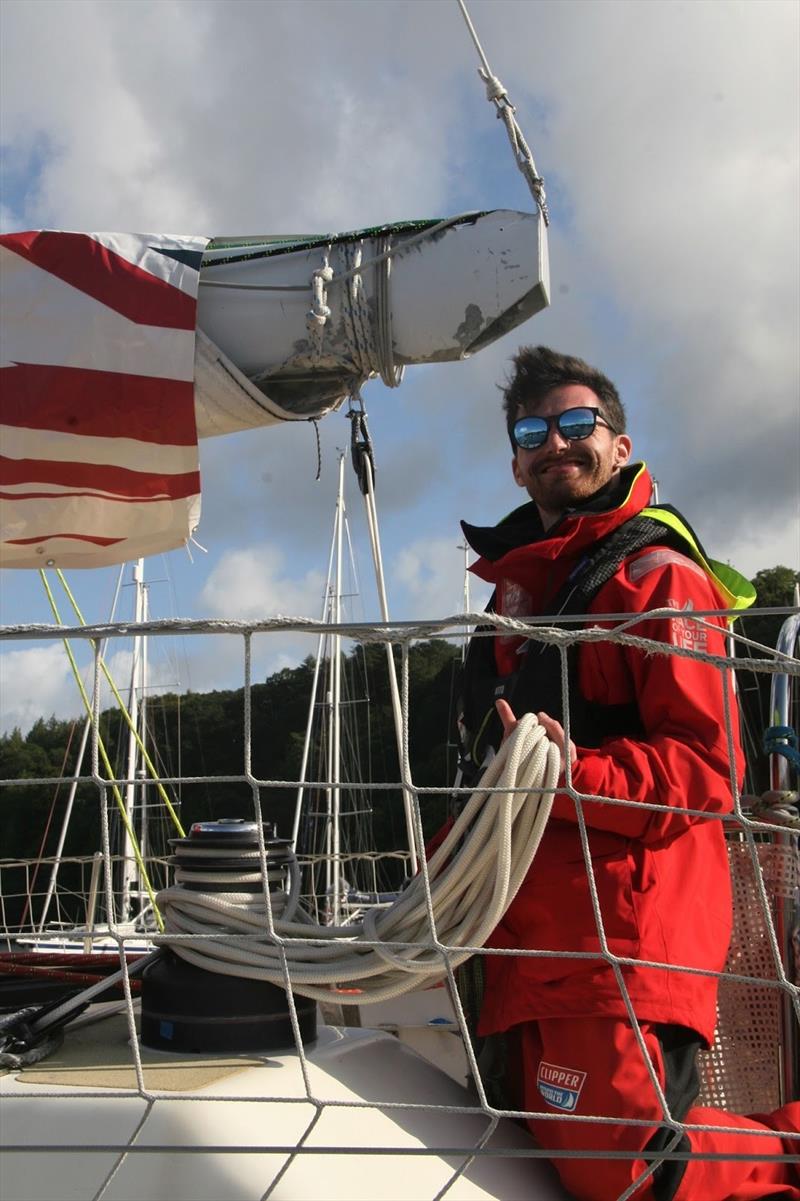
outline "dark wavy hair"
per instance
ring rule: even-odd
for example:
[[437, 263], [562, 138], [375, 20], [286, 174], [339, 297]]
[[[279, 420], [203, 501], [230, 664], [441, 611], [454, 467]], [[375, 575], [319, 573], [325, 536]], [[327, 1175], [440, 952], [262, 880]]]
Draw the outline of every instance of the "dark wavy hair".
[[598, 398], [603, 414], [617, 433], [623, 433], [626, 428], [625, 409], [614, 384], [602, 373], [577, 357], [566, 355], [544, 346], [520, 348], [512, 360], [513, 368], [503, 389], [503, 404], [511, 446], [516, 450], [513, 434], [514, 424], [521, 414], [533, 412], [544, 397], [555, 388], [568, 384], [579, 384], [590, 388]]

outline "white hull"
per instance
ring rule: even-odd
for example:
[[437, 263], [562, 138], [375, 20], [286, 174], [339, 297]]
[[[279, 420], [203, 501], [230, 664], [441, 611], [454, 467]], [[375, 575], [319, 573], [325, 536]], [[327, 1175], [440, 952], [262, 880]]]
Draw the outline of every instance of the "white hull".
[[119, 939], [124, 936], [125, 951], [129, 954], [143, 954], [151, 952], [154, 948], [151, 938], [133, 927], [117, 926], [113, 935], [106, 926], [82, 933], [78, 931], [52, 931], [19, 935], [14, 940], [17, 948], [43, 955], [62, 954], [66, 955], [85, 954], [100, 954], [119, 955]]
[[[299, 1057], [293, 1053], [232, 1058], [170, 1055], [142, 1050], [147, 1100], [136, 1090], [124, 1016], [68, 1034], [62, 1050], [38, 1066], [2, 1077], [3, 1201], [83, 1201], [97, 1194], [117, 1163], [119, 1167], [101, 1195], [106, 1201], [259, 1201], [267, 1192], [273, 1201], [433, 1201], [488, 1130], [488, 1115], [447, 1111], [476, 1104], [464, 1090], [389, 1035], [371, 1030], [320, 1029], [318, 1041], [307, 1050], [311, 1102], [304, 1084]], [[503, 1119], [487, 1144], [495, 1154], [477, 1156], [446, 1195], [457, 1201], [565, 1200], [551, 1167], [541, 1160], [518, 1154], [535, 1146], [521, 1128]], [[411, 1104], [420, 1108], [378, 1110], [379, 1103]], [[501, 1147], [517, 1152], [515, 1159], [500, 1156]]]

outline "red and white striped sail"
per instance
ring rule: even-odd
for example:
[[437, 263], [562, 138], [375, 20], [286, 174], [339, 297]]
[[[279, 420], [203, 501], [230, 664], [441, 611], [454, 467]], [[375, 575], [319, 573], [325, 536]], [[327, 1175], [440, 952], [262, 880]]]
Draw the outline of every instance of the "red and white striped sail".
[[157, 235], [89, 234], [40, 231], [0, 236], [0, 297], [4, 311], [0, 360], [0, 565], [11, 567], [94, 567], [168, 550], [185, 542], [199, 521], [200, 487], [193, 383], [196, 312], [200, 262], [207, 238]]
[[[0, 508], [0, 566], [102, 566], [179, 546], [200, 519], [197, 438], [296, 420], [316, 420], [341, 405], [355, 382], [376, 376], [395, 383], [400, 366], [466, 359], [545, 307], [549, 301], [546, 233], [540, 215], [499, 210], [436, 221], [394, 224], [340, 235], [219, 239], [204, 255], [207, 238], [41, 231], [0, 237], [0, 274], [3, 308], [0, 330]], [[320, 269], [333, 273], [318, 318]]]

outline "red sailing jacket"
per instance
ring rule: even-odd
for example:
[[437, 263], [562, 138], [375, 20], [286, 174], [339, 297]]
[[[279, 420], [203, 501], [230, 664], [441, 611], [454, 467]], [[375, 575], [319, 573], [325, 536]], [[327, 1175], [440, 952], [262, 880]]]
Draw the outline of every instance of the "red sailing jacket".
[[[688, 815], [687, 808], [718, 816], [732, 809], [732, 773], [741, 781], [744, 772], [733, 689], [717, 667], [694, 659], [645, 652], [617, 643], [582, 644], [578, 654], [578, 685], [585, 699], [604, 705], [637, 704], [644, 732], [642, 736], [608, 738], [597, 748], [579, 748], [572, 774], [574, 788], [583, 795], [627, 800], [625, 807], [588, 799], [583, 806], [603, 928], [612, 954], [687, 968], [718, 971], [724, 966], [731, 930], [731, 897], [728, 862], [721, 820]], [[488, 947], [599, 954], [601, 948], [573, 801], [565, 794], [558, 795], [534, 864], [510, 908], [488, 942]], [[484, 956], [486, 989], [478, 1032], [482, 1035], [503, 1031], [521, 1022], [551, 1017], [628, 1016], [613, 968], [600, 958]], [[575, 510], [535, 541], [476, 563], [472, 571], [497, 586], [497, 611], [518, 616], [541, 616], [589, 546], [643, 509], [650, 501], [651, 479], [641, 463], [623, 473], [628, 490], [622, 502], [604, 512]], [[590, 602], [590, 613], [645, 613], [662, 607], [688, 611], [726, 607], [708, 574], [690, 558], [670, 548], [651, 546], [630, 556]], [[716, 1025], [716, 978], [635, 963], [620, 968], [638, 1019], [689, 1026], [711, 1043]], [[714, 620], [719, 632], [698, 626], [687, 617], [644, 618], [628, 632], [683, 648], [725, 655], [724, 621]], [[520, 639], [496, 639], [498, 670], [507, 672]], [[731, 769], [724, 714], [723, 688], [728, 686], [736, 765]]]

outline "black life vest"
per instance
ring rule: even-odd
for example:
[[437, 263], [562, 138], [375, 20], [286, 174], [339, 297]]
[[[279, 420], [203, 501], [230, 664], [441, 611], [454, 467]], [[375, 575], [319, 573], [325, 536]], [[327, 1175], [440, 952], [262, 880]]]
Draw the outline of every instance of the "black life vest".
[[[518, 717], [523, 713], [543, 711], [564, 724], [562, 650], [556, 645], [528, 640], [521, 650], [519, 668], [508, 675], [497, 675], [493, 638], [482, 633], [493, 630], [493, 626], [480, 626], [470, 642], [463, 671], [462, 710], [459, 726], [462, 754], [460, 765], [463, 786], [469, 787], [476, 783], [490, 748], [496, 752], [502, 739], [502, 726], [494, 704], [497, 699], [506, 699]], [[649, 545], [658, 544], [692, 556], [687, 540], [671, 527], [650, 516], [636, 515], [599, 540], [577, 565], [553, 601], [550, 626], [567, 629], [580, 628], [580, 623], [559, 620], [569, 616], [586, 614], [593, 598], [604, 584], [612, 578], [626, 558]], [[644, 733], [637, 703], [606, 705], [584, 699], [578, 687], [577, 646], [573, 643], [564, 651], [569, 690], [570, 736], [578, 745], [597, 747], [610, 736], [639, 736]], [[659, 508], [675, 516], [691, 532], [691, 528], [677, 511], [666, 505]], [[496, 592], [489, 601], [486, 612], [494, 611]]]

